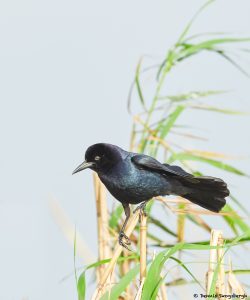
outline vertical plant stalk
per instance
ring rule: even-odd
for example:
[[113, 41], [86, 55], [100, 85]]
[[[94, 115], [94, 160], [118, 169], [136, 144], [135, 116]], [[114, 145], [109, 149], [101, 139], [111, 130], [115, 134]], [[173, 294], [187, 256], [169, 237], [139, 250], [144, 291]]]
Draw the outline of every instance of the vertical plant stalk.
[[[182, 242], [184, 240], [185, 224], [186, 214], [179, 214], [177, 220], [177, 230], [178, 242]], [[185, 203], [181, 203], [178, 205], [178, 209], [185, 211], [186, 207], [186, 205]]]
[[147, 258], [147, 217], [142, 211], [140, 214], [140, 282], [142, 282], [143, 278], [147, 277], [146, 276]]
[[[229, 274], [228, 274], [226, 282], [226, 294], [231, 295], [232, 293], [232, 288], [230, 284], [229, 283]], [[228, 257], [229, 273], [232, 273], [232, 263], [231, 258], [229, 255]]]
[[142, 291], [145, 280], [145, 276], [141, 281], [138, 291], [136, 295], [135, 300], [140, 300], [142, 295]]
[[[213, 280], [214, 275], [217, 264], [219, 263], [217, 255], [217, 250], [215, 247], [213, 250], [213, 248], [209, 250], [211, 251], [210, 252], [209, 267], [206, 278], [206, 290], [207, 294], [209, 294]], [[222, 233], [220, 230], [216, 230], [214, 229], [211, 231], [210, 246], [214, 247], [218, 246], [218, 242], [220, 237], [222, 237]], [[218, 279], [217, 282], [218, 284]]]
[[160, 292], [161, 298], [163, 300], [168, 300], [167, 294], [166, 290], [165, 283], [163, 283], [160, 288]]
[[[221, 294], [224, 295], [225, 293], [225, 278], [224, 261], [224, 255], [225, 251], [222, 247], [217, 249], [217, 260], [220, 264], [219, 266], [218, 279], [218, 285], [216, 286], [217, 294]], [[224, 240], [221, 233], [218, 238], [218, 244], [219, 246], [223, 246], [224, 242]]]
[[228, 289], [226, 290], [230, 291], [230, 294], [234, 293], [233, 292], [239, 295], [244, 295], [245, 293], [244, 289], [234, 274], [233, 275], [232, 262], [230, 258], [229, 262], [230, 270], [229, 268], [228, 279]]
[[[95, 172], [94, 175], [94, 183], [96, 202], [97, 221], [98, 247], [98, 252], [99, 260], [103, 260], [109, 258], [110, 258], [111, 255], [109, 246], [108, 241], [110, 241], [110, 239], [108, 227], [108, 211], [107, 206], [106, 191], [104, 186], [101, 182], [97, 174]], [[102, 276], [102, 274], [104, 270], [104, 265], [100, 265], [97, 269], [97, 276], [98, 280], [100, 280]]]
[[[94, 300], [98, 300], [104, 292], [105, 290], [105, 286], [110, 275], [112, 273], [118, 258], [123, 250], [123, 248], [118, 242], [113, 253], [111, 257], [112, 257], [111, 261], [110, 262], [103, 272], [99, 282], [98, 286], [91, 299]], [[129, 237], [136, 226], [138, 222], [139, 216], [139, 211], [136, 212], [131, 216], [129, 220], [125, 230], [125, 234]]]
[[[131, 261], [129, 260], [124, 260], [121, 264], [121, 277], [122, 277], [128, 273], [130, 269], [130, 267]], [[127, 299], [133, 299], [133, 290], [131, 286], [131, 284], [127, 286], [125, 290]], [[130, 255], [128, 250], [124, 248], [123, 251], [123, 256], [126, 257]]]

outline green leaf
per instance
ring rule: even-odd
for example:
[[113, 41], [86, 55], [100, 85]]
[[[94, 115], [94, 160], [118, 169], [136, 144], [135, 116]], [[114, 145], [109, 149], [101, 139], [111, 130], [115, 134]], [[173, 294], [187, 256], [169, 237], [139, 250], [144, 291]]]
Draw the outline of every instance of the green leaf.
[[[249, 274], [250, 273], [250, 269], [234, 269], [233, 272], [235, 274]], [[225, 271], [225, 273], [228, 273], [232, 271], [230, 271]]]
[[143, 59], [140, 59], [137, 65], [135, 79], [135, 83], [139, 97], [141, 103], [146, 110], [146, 108], [145, 103], [141, 87], [139, 79], [141, 66], [142, 60]]
[[249, 211], [247, 211], [245, 207], [241, 204], [242, 203], [235, 198], [237, 197], [234, 197], [231, 193], [229, 197], [232, 199], [232, 200], [242, 211], [244, 213], [250, 218], [250, 214]]
[[[148, 231], [147, 234], [147, 238], [158, 243], [158, 245], [162, 243], [162, 240], [161, 239], [157, 237], [153, 234]], [[138, 228], [139, 230], [139, 227]]]
[[159, 129], [160, 133], [160, 138], [163, 139], [165, 138], [175, 123], [177, 119], [184, 109], [186, 107], [182, 106], [177, 106], [173, 113], [171, 113], [169, 117], [166, 120], [160, 127]]
[[117, 300], [118, 298], [121, 294], [126, 288], [129, 284], [135, 277], [138, 273], [140, 268], [140, 265], [136, 265], [135, 267], [130, 270], [127, 274], [120, 279], [119, 283], [117, 283], [111, 290], [109, 294], [109, 291], [104, 294], [101, 299], [102, 300]]
[[238, 230], [233, 219], [229, 216], [225, 215], [224, 217], [223, 215], [223, 218], [226, 222], [228, 225], [232, 230], [235, 234], [236, 235], [238, 235]]
[[[98, 267], [99, 266], [110, 262], [111, 261], [111, 257], [110, 259], [106, 259], [98, 261], [87, 266], [85, 268], [84, 272], [89, 269]], [[132, 254], [134, 255], [126, 256], [121, 256], [117, 259], [117, 263], [118, 263], [128, 260], [138, 259], [138, 255], [136, 254]]]
[[214, 52], [216, 52], [229, 62], [242, 73], [246, 76], [249, 77], [248, 71], [247, 73], [235, 60], [234, 60], [228, 55], [223, 50], [213, 49]]
[[192, 283], [193, 283], [195, 282], [186, 281], [188, 280], [181, 278], [179, 278], [174, 280], [170, 282], [168, 282], [167, 281], [166, 286], [173, 286], [184, 285]]
[[187, 105], [186, 107], [192, 108], [195, 109], [211, 111], [225, 114], [236, 115], [246, 115], [247, 113], [239, 111], [226, 109], [221, 108], [212, 106], [202, 105]]
[[[175, 123], [177, 119], [184, 109], [185, 107], [181, 105], [180, 105], [175, 108], [175, 110], [165, 119], [164, 119], [160, 122], [159, 123], [155, 131], [155, 136], [159, 135], [159, 137], [162, 141], [165, 138]], [[155, 147], [152, 150], [150, 154], [152, 156], [156, 157], [160, 142], [151, 141], [150, 144], [150, 146], [152, 146], [156, 143]]]
[[[194, 44], [186, 44], [182, 43], [178, 45], [184, 48], [181, 50], [177, 59], [180, 60], [182, 60], [187, 57], [195, 54], [201, 51], [206, 50], [213, 50], [213, 47], [219, 45], [227, 43], [233, 43], [238, 42], [236, 43], [243, 42], [249, 42], [250, 40], [250, 38], [220, 38], [216, 39], [213, 39], [204, 41], [200, 43]], [[218, 49], [214, 49], [215, 51]]]
[[85, 272], [82, 272], [82, 273], [79, 278], [78, 281], [77, 286], [78, 296], [78, 300], [85, 300], [86, 284]]
[[117, 227], [119, 224], [119, 222], [121, 218], [123, 211], [124, 211], [122, 205], [118, 205], [112, 213], [109, 219], [109, 227], [113, 229], [117, 228]]
[[243, 220], [232, 208], [229, 204], [226, 204], [223, 209], [223, 212], [227, 212], [231, 214], [232, 215], [227, 216], [227, 217], [233, 225], [233, 226], [237, 226], [242, 232], [243, 233], [248, 232], [250, 230], [250, 226], [246, 223]]
[[245, 173], [238, 169], [230, 165], [224, 163], [220, 161], [206, 158], [201, 156], [195, 155], [190, 152], [179, 152], [181, 153], [176, 153], [171, 156], [168, 161], [170, 163], [171, 163], [177, 160], [182, 161], [197, 161], [201, 162], [206, 163], [220, 169], [222, 169], [228, 172], [230, 172], [238, 175], [247, 176]]
[[187, 93], [176, 95], [170, 95], [162, 97], [159, 97], [159, 100], [163, 100], [167, 99], [172, 101], [175, 102], [179, 102], [191, 100], [196, 100], [205, 97], [222, 94], [226, 93], [228, 91], [219, 91], [212, 90], [208, 91], [191, 91]]
[[199, 226], [205, 230], [210, 233], [211, 231], [211, 227], [199, 216], [194, 215], [190, 214], [188, 214], [186, 215], [187, 219], [188, 219], [192, 222], [198, 226]]
[[203, 289], [203, 287], [200, 283], [199, 281], [192, 273], [185, 265], [182, 261], [176, 258], [171, 256], [170, 259], [171, 259], [175, 261], [188, 273], [199, 286]]
[[210, 0], [206, 2], [195, 14], [189, 22], [183, 31], [179, 38], [177, 43], [181, 43], [187, 34], [190, 29], [192, 25], [196, 19], [205, 8], [213, 2], [216, 0]]
[[159, 289], [159, 284], [161, 281], [161, 276], [160, 274], [164, 265], [165, 262], [175, 253], [182, 248], [184, 244], [182, 243], [178, 243], [173, 247], [167, 250], [165, 250], [159, 253], [155, 258], [151, 264], [146, 278], [145, 281], [142, 293], [142, 300], [153, 300], [155, 299], [157, 294], [157, 290]]
[[175, 237], [177, 237], [177, 234], [164, 225], [163, 223], [151, 216], [149, 219], [149, 222], [153, 224], [162, 229], [162, 230]]

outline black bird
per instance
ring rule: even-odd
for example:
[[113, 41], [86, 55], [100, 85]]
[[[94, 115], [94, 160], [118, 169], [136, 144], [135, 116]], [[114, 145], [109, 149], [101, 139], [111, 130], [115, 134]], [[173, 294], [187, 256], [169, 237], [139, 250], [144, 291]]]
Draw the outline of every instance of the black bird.
[[[96, 172], [101, 180], [109, 191], [116, 199], [122, 203], [125, 212], [126, 218], [119, 234], [119, 243], [127, 249], [126, 245], [130, 244], [129, 238], [125, 235], [124, 230], [130, 216], [130, 208], [129, 204], [140, 204], [137, 209], [144, 209], [147, 201], [156, 196], [165, 195], [177, 195], [183, 197], [200, 206], [214, 212], [219, 212], [226, 203], [225, 197], [229, 196], [229, 191], [225, 182], [221, 179], [213, 177], [203, 176], [196, 177], [188, 173], [178, 166], [172, 166], [168, 164], [163, 164], [152, 157], [146, 155], [126, 151], [117, 146], [105, 143], [100, 143], [92, 145], [88, 148], [85, 154], [85, 161], [74, 170], [73, 174], [83, 170], [89, 168]], [[124, 245], [123, 237], [126, 241]]]

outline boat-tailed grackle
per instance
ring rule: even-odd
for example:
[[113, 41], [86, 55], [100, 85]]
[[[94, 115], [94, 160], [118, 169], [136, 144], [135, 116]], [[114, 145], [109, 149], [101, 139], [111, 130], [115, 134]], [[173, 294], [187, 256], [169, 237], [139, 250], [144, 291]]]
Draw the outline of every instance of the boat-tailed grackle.
[[[130, 208], [129, 204], [140, 204], [138, 209], [144, 209], [146, 202], [155, 196], [166, 195], [177, 195], [183, 197], [200, 206], [214, 212], [219, 212], [226, 203], [225, 197], [229, 196], [229, 191], [226, 184], [222, 179], [206, 176], [194, 176], [186, 172], [180, 167], [161, 163], [152, 157], [146, 155], [126, 151], [117, 146], [105, 143], [100, 143], [92, 145], [88, 148], [85, 154], [85, 161], [74, 170], [73, 174], [83, 170], [89, 168], [96, 172], [101, 180], [109, 191], [116, 199], [122, 203], [126, 217], [125, 221], [119, 233], [119, 243], [124, 247], [130, 244], [129, 238], [125, 235], [124, 230], [130, 216]], [[124, 237], [126, 241], [122, 241]]]

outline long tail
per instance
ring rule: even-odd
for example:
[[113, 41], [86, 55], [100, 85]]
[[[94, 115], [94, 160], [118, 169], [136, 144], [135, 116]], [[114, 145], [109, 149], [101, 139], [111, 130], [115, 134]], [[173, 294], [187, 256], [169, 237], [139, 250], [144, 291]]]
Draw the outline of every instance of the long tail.
[[187, 199], [194, 203], [199, 205], [202, 207], [214, 212], [219, 212], [223, 207], [226, 203], [225, 197], [229, 196], [230, 193], [225, 182], [221, 179], [213, 177], [203, 176], [198, 177], [194, 177], [190, 180], [184, 179], [180, 182], [187, 188], [185, 194], [181, 196]]

